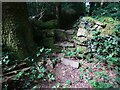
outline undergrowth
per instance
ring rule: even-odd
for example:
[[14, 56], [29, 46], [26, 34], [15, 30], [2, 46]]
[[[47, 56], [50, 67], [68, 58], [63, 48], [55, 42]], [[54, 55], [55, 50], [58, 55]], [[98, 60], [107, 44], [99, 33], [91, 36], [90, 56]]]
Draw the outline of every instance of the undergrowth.
[[[33, 87], [35, 88], [35, 81], [39, 80], [48, 81], [48, 82], [50, 81], [54, 81], [55, 79], [54, 74], [50, 72], [47, 69], [46, 71], [46, 67], [47, 59], [51, 59], [52, 64], [54, 64], [57, 59], [53, 58], [52, 59], [50, 55], [52, 51], [50, 50], [52, 49], [48, 49], [42, 48], [40, 49], [36, 52], [36, 57], [34, 59], [29, 57], [28, 57], [21, 61], [17, 60], [19, 61], [10, 60], [9, 57], [9, 52], [6, 52], [1, 59], [3, 71], [3, 76], [4, 74], [4, 72], [7, 72], [6, 68], [7, 70], [7, 68], [10, 69], [9, 67], [12, 65], [13, 65], [13, 68], [11, 68], [12, 71], [13, 69], [14, 71], [14, 67], [15, 69], [19, 64], [19, 62], [24, 63], [26, 63], [28, 68], [29, 68], [29, 69], [25, 71], [21, 70], [17, 72], [17, 71], [16, 69], [16, 73], [14, 77], [13, 77], [9, 80], [5, 81], [5, 82], [3, 82], [3, 90], [12, 89], [29, 89]], [[3, 79], [3, 81], [4, 81], [4, 77], [4, 75], [2, 79]], [[13, 64], [14, 62], [14, 66]], [[8, 71], [11, 71], [9, 70]]]

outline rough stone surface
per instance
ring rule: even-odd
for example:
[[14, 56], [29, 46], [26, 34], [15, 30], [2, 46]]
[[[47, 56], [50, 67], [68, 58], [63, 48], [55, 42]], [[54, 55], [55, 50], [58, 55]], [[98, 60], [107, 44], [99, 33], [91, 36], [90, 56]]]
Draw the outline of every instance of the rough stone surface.
[[74, 43], [66, 42], [59, 42], [56, 44], [55, 45], [63, 47], [74, 47], [75, 46]]
[[78, 38], [80, 36], [85, 36], [85, 38], [88, 34], [88, 31], [86, 29], [80, 28], [79, 27], [77, 34]]
[[76, 45], [77, 50], [79, 50], [83, 53], [85, 53], [87, 51], [87, 47], [78, 45]]
[[70, 35], [74, 34], [74, 30], [66, 30], [65, 32]]
[[79, 66], [79, 62], [77, 61], [64, 58], [61, 58], [61, 63], [63, 63], [65, 65], [70, 65], [71, 67], [78, 68]]

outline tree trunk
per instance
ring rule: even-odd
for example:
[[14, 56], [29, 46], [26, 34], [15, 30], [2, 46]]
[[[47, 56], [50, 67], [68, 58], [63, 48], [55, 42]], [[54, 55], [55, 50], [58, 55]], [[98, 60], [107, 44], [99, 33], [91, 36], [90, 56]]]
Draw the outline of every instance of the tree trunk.
[[89, 15], [91, 16], [94, 9], [95, 3], [96, 2], [90, 2], [90, 6]]
[[3, 27], [2, 31], [3, 35], [2, 37], [3, 41], [3, 46], [7, 47], [8, 50], [14, 52], [14, 53], [17, 57], [17, 59], [22, 59], [28, 56], [33, 56], [35, 48], [35, 45], [33, 41], [33, 38], [30, 27], [28, 20], [27, 12], [27, 8], [26, 3], [15, 2], [5, 3], [5, 2], [1, 5], [3, 5], [3, 11], [2, 9], [3, 13]]
[[61, 17], [61, 3], [57, 2], [56, 5], [56, 15], [58, 27], [59, 29], [61, 26], [61, 19], [60, 21]]

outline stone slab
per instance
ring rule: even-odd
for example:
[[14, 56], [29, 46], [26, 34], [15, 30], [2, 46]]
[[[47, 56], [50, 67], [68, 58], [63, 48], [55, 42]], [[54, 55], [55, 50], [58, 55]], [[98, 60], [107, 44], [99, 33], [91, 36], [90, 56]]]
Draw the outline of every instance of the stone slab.
[[65, 32], [70, 35], [74, 34], [74, 31], [76, 30], [66, 30]]
[[75, 46], [74, 43], [68, 42], [58, 42], [60, 43], [56, 43], [55, 45], [63, 47], [74, 47]]
[[78, 61], [76, 61], [64, 58], [61, 58], [61, 63], [65, 65], [68, 65], [74, 68], [79, 68], [79, 64], [80, 65]]

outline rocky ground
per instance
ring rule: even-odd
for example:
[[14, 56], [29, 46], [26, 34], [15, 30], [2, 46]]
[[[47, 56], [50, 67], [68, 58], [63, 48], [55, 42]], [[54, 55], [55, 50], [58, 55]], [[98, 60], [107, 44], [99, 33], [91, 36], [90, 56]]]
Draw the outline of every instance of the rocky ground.
[[[78, 59], [70, 57], [63, 57], [65, 56], [60, 54], [62, 53], [59, 53], [55, 56], [59, 58], [61, 62], [57, 63], [55, 67], [56, 68], [52, 68], [48, 67], [48, 68], [51, 72], [55, 74], [55, 76], [56, 80], [54, 82], [46, 83], [43, 85], [37, 85], [40, 87], [52, 87], [59, 83], [58, 87], [76, 88], [91, 88], [96, 85], [95, 82], [101, 82], [97, 85], [99, 86], [98, 88], [102, 86], [106, 87], [110, 85], [111, 84], [114, 87], [120, 87], [115, 81], [115, 79], [117, 76], [114, 71], [103, 63], [100, 62], [95, 60], [93, 57], [92, 62], [87, 60], [88, 59]], [[101, 35], [103, 36], [108, 34], [112, 32], [110, 28], [109, 30], [108, 33], [103, 33], [109, 26], [108, 22], [106, 25], [105, 23], [105, 25], [99, 22], [87, 17], [88, 18], [83, 18], [83, 21], [80, 22], [81, 27], [85, 27], [85, 29], [81, 28], [79, 28], [77, 34], [75, 30], [57, 30], [57, 32], [59, 32], [57, 36], [58, 39], [63, 39], [59, 41], [61, 42], [57, 42], [55, 45], [59, 47], [62, 47], [63, 50], [68, 50], [68, 49], [72, 51], [72, 50], [74, 51], [76, 49], [84, 52], [81, 53], [83, 53], [87, 52], [88, 48], [84, 45], [82, 45], [82, 42], [92, 37], [90, 33], [90, 30], [94, 30], [95, 29], [99, 31], [99, 30], [103, 30], [102, 34]], [[84, 25], [86, 24], [83, 24], [87, 22], [87, 26]], [[105, 84], [108, 83], [110, 83], [109, 84]], [[89, 21], [90, 20], [92, 21]]]
[[[40, 88], [50, 88], [54, 86], [56, 86], [57, 83], [61, 84], [60, 85], [59, 87], [75, 88], [92, 88], [92, 87], [89, 83], [89, 81], [94, 80], [96, 80], [98, 82], [107, 82], [111, 84], [116, 87], [116, 86], [119, 87], [114, 81], [114, 79], [116, 76], [116, 74], [111, 70], [106, 67], [108, 66], [106, 66], [102, 63], [89, 63], [85, 60], [80, 60], [81, 64], [80, 62], [80, 67], [78, 68], [73, 67], [69, 65], [66, 65], [66, 63], [60, 62], [56, 65], [54, 69], [50, 69], [53, 74], [54, 72], [56, 80], [52, 82], [39, 82], [42, 83], [37, 86]], [[70, 61], [75, 62], [77, 61], [75, 60], [73, 60], [73, 59], [68, 62], [72, 62]], [[107, 76], [105, 76], [105, 77], [99, 74], [100, 73]], [[69, 80], [69, 84], [67, 83]], [[66, 60], [66, 58], [63, 59]], [[69, 60], [68, 58], [67, 60]]]

